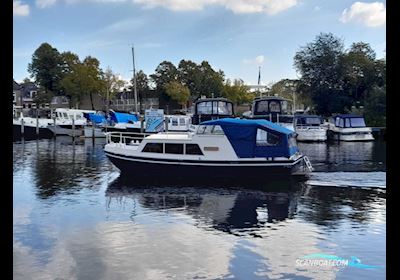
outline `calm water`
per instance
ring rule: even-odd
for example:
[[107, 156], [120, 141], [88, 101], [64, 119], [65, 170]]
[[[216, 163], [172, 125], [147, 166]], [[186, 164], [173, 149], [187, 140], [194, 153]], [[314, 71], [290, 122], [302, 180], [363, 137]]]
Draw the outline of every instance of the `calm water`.
[[[55, 140], [26, 141], [14, 143], [13, 171], [14, 191], [14, 279], [284, 279], [385, 279], [386, 245], [386, 145], [379, 142], [364, 143], [316, 144], [299, 144], [301, 151], [308, 155], [316, 170], [307, 183], [268, 182], [268, 178], [254, 187], [239, 183], [233, 185], [202, 182], [160, 182], [156, 177], [151, 181], [137, 180], [131, 182], [119, 177], [119, 172], [107, 159], [103, 152], [104, 140], [73, 141], [69, 138], [60, 137]], [[361, 267], [300, 266], [297, 261], [309, 254], [333, 255], [349, 260], [354, 257], [363, 264], [380, 267], [366, 269]]]

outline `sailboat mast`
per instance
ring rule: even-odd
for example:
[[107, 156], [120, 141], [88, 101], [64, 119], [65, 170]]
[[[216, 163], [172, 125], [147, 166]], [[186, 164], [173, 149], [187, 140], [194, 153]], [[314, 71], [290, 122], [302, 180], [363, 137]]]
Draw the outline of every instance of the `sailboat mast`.
[[135, 109], [135, 113], [138, 114], [138, 110], [137, 95], [136, 79], [135, 64], [134, 52], [134, 48], [132, 45], [132, 51], [133, 67], [133, 81], [134, 95]]

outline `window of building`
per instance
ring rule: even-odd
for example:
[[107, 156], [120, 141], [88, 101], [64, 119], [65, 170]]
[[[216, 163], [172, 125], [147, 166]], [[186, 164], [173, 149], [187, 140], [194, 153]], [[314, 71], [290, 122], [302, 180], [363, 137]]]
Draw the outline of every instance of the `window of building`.
[[30, 91], [30, 98], [35, 98], [35, 97], [37, 93], [37, 91]]
[[183, 154], [183, 144], [171, 144], [167, 143], [169, 144], [165, 144], [165, 153], [172, 154]]
[[193, 155], [203, 155], [203, 154], [200, 148], [197, 144], [186, 144], [186, 154]]
[[13, 102], [16, 102], [16, 93], [13, 93]]
[[142, 152], [157, 153], [163, 153], [163, 144], [161, 143], [147, 143], [143, 149]]

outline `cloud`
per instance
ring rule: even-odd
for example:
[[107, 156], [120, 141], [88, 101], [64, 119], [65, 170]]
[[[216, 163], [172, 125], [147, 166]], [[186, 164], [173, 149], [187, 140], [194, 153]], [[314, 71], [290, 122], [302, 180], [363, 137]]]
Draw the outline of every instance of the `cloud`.
[[[64, 0], [65, 3], [70, 4], [75, 4], [83, 2], [88, 2], [107, 3], [114, 3], [127, 2], [127, 0]], [[60, 2], [60, 0], [36, 0], [36, 6], [43, 9], [44, 8], [50, 7], [57, 3], [58, 2]]]
[[16, 16], [25, 16], [29, 15], [30, 9], [29, 10], [29, 5], [25, 4], [24, 4], [20, 1], [16, 1], [14, 0], [13, 3], [13, 15]]
[[36, 0], [36, 6], [38, 6], [40, 8], [46, 8], [51, 6], [55, 4], [57, 0]]
[[367, 3], [360, 2], [356, 2], [348, 9], [346, 8], [343, 12], [341, 17], [339, 20], [344, 23], [353, 22], [358, 22], [370, 27], [376, 27], [384, 25], [386, 22], [386, 9], [383, 3], [379, 2]]
[[243, 62], [247, 64], [251, 64], [262, 65], [265, 60], [265, 57], [262, 55], [260, 55], [252, 59], [243, 59]]
[[202, 10], [206, 6], [213, 5], [217, 5], [225, 7], [227, 9], [232, 11], [237, 14], [250, 13], [264, 13], [272, 15], [281, 12], [290, 8], [298, 4], [298, 0], [193, 0], [189, 1], [185, 0], [133, 0], [135, 3], [143, 5], [146, 8], [150, 8], [161, 7], [175, 11], [189, 11]]

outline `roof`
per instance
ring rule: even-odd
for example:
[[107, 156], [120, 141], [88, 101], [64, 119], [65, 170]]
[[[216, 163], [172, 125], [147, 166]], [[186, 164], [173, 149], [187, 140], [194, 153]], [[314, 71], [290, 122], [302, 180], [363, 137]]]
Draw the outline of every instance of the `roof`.
[[217, 97], [219, 98], [204, 98], [196, 100], [195, 103], [198, 103], [208, 101], [222, 101], [226, 102], [233, 103], [233, 102], [227, 99], [222, 97]]
[[268, 121], [264, 119], [246, 119], [228, 118], [224, 118], [222, 119], [214, 120], [202, 122], [201, 124], [204, 125], [220, 125], [221, 127], [226, 126], [236, 126], [241, 127], [239, 126], [247, 127], [268, 128], [266, 129], [272, 130], [288, 135], [294, 133], [293, 131], [269, 121]]
[[17, 82], [16, 83], [14, 79], [13, 81], [13, 90], [20, 90], [21, 88], [21, 87]]
[[296, 115], [293, 117], [298, 118], [323, 118], [320, 116], [316, 115], [312, 115], [298, 114], [300, 115]]
[[274, 100], [287, 101], [291, 101], [291, 100], [283, 98], [279, 96], [268, 96], [264, 97], [259, 97], [255, 99], [254, 98], [254, 102], [264, 100]]
[[363, 118], [363, 116], [362, 115], [352, 114], [339, 114], [337, 115], [331, 116], [335, 118], [335, 117], [344, 118]]

